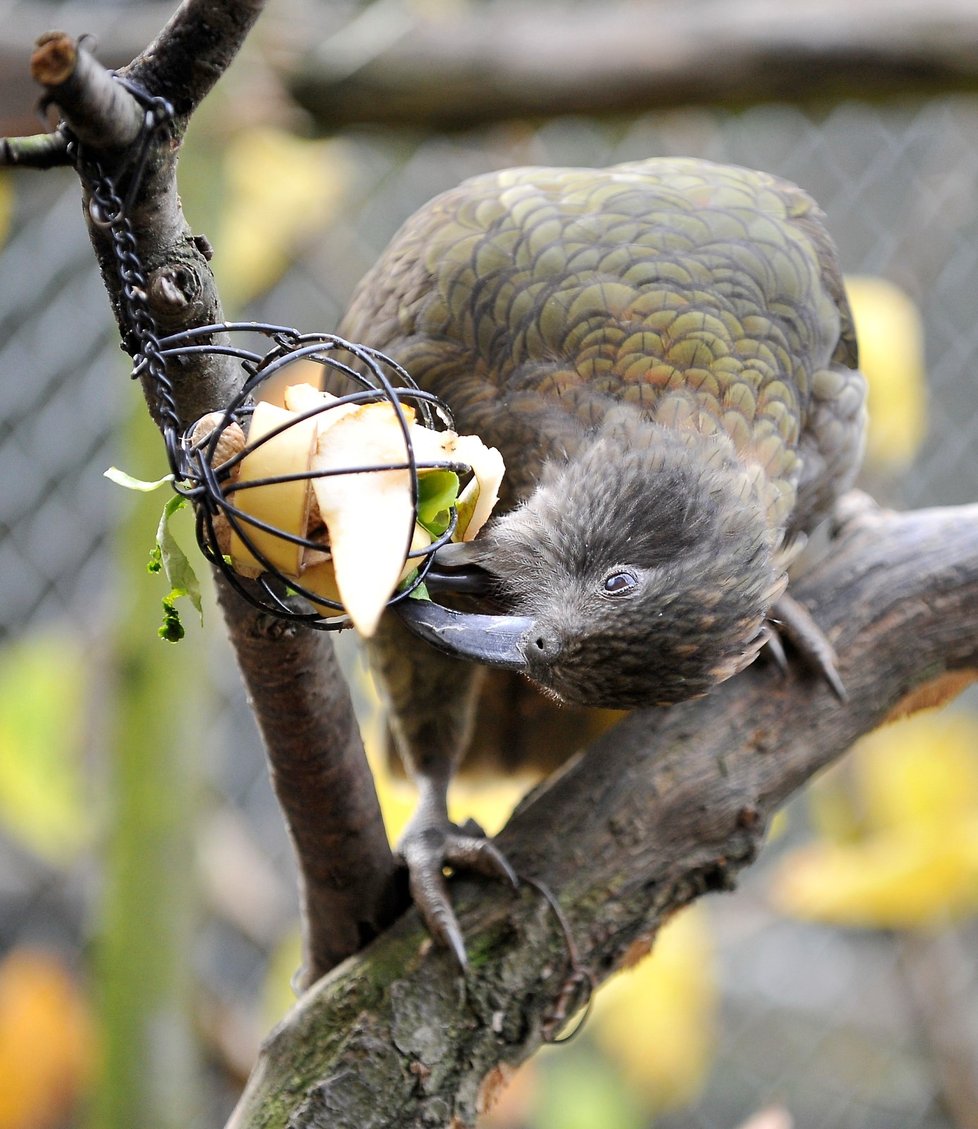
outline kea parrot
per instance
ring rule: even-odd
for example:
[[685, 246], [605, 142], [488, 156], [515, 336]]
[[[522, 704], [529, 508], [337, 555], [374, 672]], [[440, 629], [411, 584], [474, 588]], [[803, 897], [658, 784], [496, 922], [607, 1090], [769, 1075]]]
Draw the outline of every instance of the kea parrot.
[[446, 790], [469, 745], [485, 743], [482, 720], [512, 761], [570, 755], [587, 730], [576, 720], [584, 708], [625, 709], [668, 705], [703, 694], [752, 662], [765, 642], [784, 660], [772, 621], [842, 697], [832, 649], [811, 618], [785, 591], [790, 559], [858, 472], [865, 429], [865, 387], [838, 257], [817, 204], [800, 188], [765, 173], [693, 159], [650, 159], [604, 169], [527, 167], [477, 176], [436, 197], [407, 220], [354, 293], [338, 332], [384, 351], [452, 409], [457, 429], [499, 448], [506, 465], [500, 508], [474, 540], [439, 549], [427, 582], [435, 602], [403, 600], [386, 613], [368, 652], [389, 710], [390, 733], [418, 789], [418, 806], [398, 848], [409, 870], [412, 895], [433, 935], [465, 963], [465, 948], [443, 876], [446, 866], [515, 878], [506, 860], [474, 824], [454, 826], [447, 815]]

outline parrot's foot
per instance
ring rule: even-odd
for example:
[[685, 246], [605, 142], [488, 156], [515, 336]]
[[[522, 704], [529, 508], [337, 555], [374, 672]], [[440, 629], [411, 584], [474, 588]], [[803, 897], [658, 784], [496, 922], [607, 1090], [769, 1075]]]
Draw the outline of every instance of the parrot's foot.
[[830, 517], [830, 529], [832, 537], [838, 537], [857, 529], [863, 529], [878, 523], [885, 518], [890, 511], [882, 507], [873, 497], [861, 490], [853, 489], [843, 494], [836, 502]]
[[837, 669], [837, 658], [833, 647], [804, 606], [786, 593], [775, 602], [769, 614], [769, 619], [775, 630], [768, 636], [767, 645], [775, 661], [783, 670], [787, 667], [779, 636], [783, 636], [792, 644], [804, 663], [823, 678], [840, 702], [847, 702], [848, 696]]
[[467, 966], [467, 958], [463, 935], [452, 907], [444, 868], [474, 871], [485, 876], [504, 879], [516, 889], [518, 879], [510, 864], [473, 820], [459, 827], [444, 818], [439, 819], [413, 820], [398, 845], [398, 852], [408, 868], [412, 898], [433, 937], [453, 953], [461, 970]]

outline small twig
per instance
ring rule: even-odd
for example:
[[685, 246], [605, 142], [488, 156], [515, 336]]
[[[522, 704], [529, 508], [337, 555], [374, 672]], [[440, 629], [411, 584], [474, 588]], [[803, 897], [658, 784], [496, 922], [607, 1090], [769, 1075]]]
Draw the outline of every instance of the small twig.
[[60, 133], [50, 133], [16, 138], [0, 138], [0, 167], [17, 167], [43, 170], [67, 165], [71, 163], [67, 148], [66, 138]]

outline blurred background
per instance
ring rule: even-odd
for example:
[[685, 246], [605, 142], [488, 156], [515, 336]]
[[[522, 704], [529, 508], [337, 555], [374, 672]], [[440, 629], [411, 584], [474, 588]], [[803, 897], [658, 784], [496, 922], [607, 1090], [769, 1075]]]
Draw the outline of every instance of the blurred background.
[[[851, 281], [874, 417], [864, 484], [886, 502], [905, 508], [978, 499], [978, 11], [973, 3], [915, 5], [869, 0], [864, 5], [731, 3], [503, 4], [489, 0], [379, 0], [368, 4], [273, 0], [244, 53], [194, 122], [182, 165], [181, 192], [190, 222], [210, 238], [228, 315], [331, 331], [354, 285], [401, 222], [427, 198], [473, 173], [520, 163], [602, 165], [654, 155], [687, 154], [763, 168], [801, 183], [822, 203]], [[187, 639], [175, 646], [157, 640], [164, 583], [144, 571], [164, 495], [132, 496], [102, 477], [111, 464], [149, 480], [165, 473], [163, 452], [132, 386], [79, 214], [72, 173], [6, 173], [0, 179], [0, 1060], [0, 1129], [219, 1127], [224, 1122], [265, 1031], [287, 1010], [299, 946], [292, 857], [217, 610], [205, 600], [203, 627], [186, 611]], [[484, 1122], [486, 1129], [724, 1129], [749, 1123], [755, 1129], [976, 1129], [978, 1112], [978, 701], [966, 696], [951, 709], [878, 732], [779, 816], [763, 855], [733, 895], [708, 899], [668, 925], [652, 958], [606, 987], [580, 1037], [524, 1066]], [[95, 36], [102, 61], [123, 64], [163, 25], [170, 5], [0, 2], [0, 133], [36, 132], [27, 62], [33, 38], [54, 27]], [[460, 795], [459, 805], [491, 827], [502, 822], [517, 793], [512, 785]], [[373, 695], [356, 653], [341, 641], [374, 749]], [[400, 783], [379, 781], [393, 835], [411, 800]]]

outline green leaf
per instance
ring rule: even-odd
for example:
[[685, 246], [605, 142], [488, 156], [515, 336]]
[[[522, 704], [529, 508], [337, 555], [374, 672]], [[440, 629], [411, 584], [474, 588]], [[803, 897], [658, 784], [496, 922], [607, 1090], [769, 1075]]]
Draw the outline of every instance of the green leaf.
[[127, 489], [143, 492], [152, 492], [164, 485], [174, 481], [174, 475], [170, 474], [154, 481], [141, 480], [114, 466], [112, 466], [102, 473], [109, 480]]
[[163, 621], [158, 630], [159, 637], [165, 641], [173, 643], [181, 641], [185, 635], [185, 630], [182, 624], [179, 612], [174, 605], [174, 601], [181, 593], [177, 590], [173, 590], [169, 596], [163, 598], [162, 603], [164, 611]]
[[421, 472], [418, 477], [418, 490], [417, 521], [435, 537], [439, 536], [447, 529], [450, 522], [450, 508], [455, 504], [458, 497], [459, 481], [458, 475], [454, 471], [437, 469]]
[[170, 587], [170, 592], [163, 600], [164, 618], [158, 633], [163, 640], [177, 642], [184, 637], [185, 633], [175, 601], [182, 597], [188, 598], [203, 622], [202, 603], [199, 581], [186, 555], [175, 539], [171, 524], [172, 517], [186, 505], [186, 499], [178, 495], [173, 495], [164, 506], [157, 532], [156, 546], [151, 554], [147, 569], [154, 573], [162, 571]]
[[481, 491], [479, 480], [474, 476], [462, 491], [456, 503], [457, 523], [452, 537], [453, 541], [462, 541], [473, 516]]

